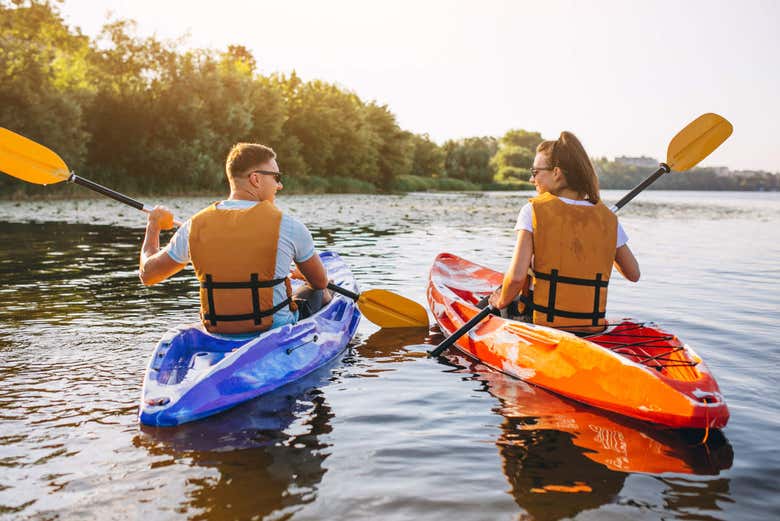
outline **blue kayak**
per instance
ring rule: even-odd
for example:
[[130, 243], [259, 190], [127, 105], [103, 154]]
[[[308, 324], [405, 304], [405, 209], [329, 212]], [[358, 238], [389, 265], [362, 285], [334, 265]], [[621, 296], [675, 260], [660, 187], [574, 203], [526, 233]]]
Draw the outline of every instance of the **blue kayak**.
[[[199, 323], [167, 332], [154, 349], [144, 380], [139, 415], [142, 424], [157, 426], [173, 426], [210, 416], [297, 380], [331, 361], [344, 350], [354, 334], [361, 316], [354, 300], [335, 293], [333, 300], [317, 313], [297, 323], [276, 328], [256, 336], [241, 337], [212, 334], [205, 331]], [[330, 278], [335, 284], [353, 292], [359, 291], [350, 269], [335, 252], [322, 252], [321, 257]], [[301, 281], [293, 280], [293, 286], [301, 285]]]

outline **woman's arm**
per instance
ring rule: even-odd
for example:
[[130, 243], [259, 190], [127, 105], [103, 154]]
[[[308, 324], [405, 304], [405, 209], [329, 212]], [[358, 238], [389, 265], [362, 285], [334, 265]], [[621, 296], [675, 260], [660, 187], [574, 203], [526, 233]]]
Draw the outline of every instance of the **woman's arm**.
[[490, 304], [497, 309], [501, 309], [509, 305], [516, 296], [520, 293], [527, 281], [528, 270], [530, 266], [533, 253], [533, 237], [532, 233], [521, 229], [518, 233], [518, 237], [513, 256], [508, 269], [504, 276], [503, 283], [500, 293], [494, 292], [490, 299]]
[[618, 271], [627, 279], [632, 282], [637, 282], [640, 277], [640, 271], [638, 262], [627, 244], [625, 244], [617, 249], [614, 264]]

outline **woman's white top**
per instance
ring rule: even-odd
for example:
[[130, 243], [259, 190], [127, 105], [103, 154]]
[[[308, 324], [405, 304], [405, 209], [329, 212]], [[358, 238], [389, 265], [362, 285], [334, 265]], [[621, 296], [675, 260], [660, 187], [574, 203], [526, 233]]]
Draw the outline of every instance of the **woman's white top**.
[[[525, 230], [533, 234], [533, 214], [532, 205], [529, 201], [521, 209], [518, 216], [517, 222], [514, 228], [515, 231]], [[628, 242], [628, 237], [621, 224], [618, 221], [617, 230], [617, 238], [616, 249], [624, 245]], [[558, 197], [563, 203], [574, 205], [593, 206], [593, 203], [586, 200], [578, 200], [561, 197]]]

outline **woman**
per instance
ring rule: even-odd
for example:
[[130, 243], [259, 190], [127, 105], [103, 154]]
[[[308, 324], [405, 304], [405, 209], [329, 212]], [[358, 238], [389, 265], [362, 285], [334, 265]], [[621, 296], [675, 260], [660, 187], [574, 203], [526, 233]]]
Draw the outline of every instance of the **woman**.
[[[525, 320], [558, 328], [574, 328], [604, 324], [607, 288], [613, 264], [624, 277], [633, 282], [639, 281], [640, 273], [638, 263], [627, 244], [628, 238], [614, 215], [600, 200], [597, 176], [587, 154], [579, 141], [572, 133], [563, 131], [558, 140], [544, 141], [538, 146], [531, 174], [539, 195], [533, 198], [521, 209], [516, 226], [518, 237], [511, 263], [504, 277], [503, 285], [491, 295], [489, 303], [507, 317], [509, 303], [520, 300]], [[529, 287], [529, 269], [533, 266], [533, 287]]]

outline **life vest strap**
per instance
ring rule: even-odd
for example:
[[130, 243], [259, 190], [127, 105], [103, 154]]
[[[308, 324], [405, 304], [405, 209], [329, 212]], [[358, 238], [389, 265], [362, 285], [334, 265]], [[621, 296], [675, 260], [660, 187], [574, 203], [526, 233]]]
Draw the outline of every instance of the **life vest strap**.
[[549, 308], [545, 306], [540, 306], [532, 303], [533, 310], [548, 314], [552, 313], [556, 316], [567, 318], [588, 319], [594, 320], [594, 325], [599, 325], [598, 322], [599, 319], [605, 318], [606, 314], [605, 312], [575, 312], [557, 309], [558, 308]]
[[[526, 304], [531, 310], [546, 314], [546, 318], [547, 322], [552, 322], [556, 316], [567, 318], [592, 320], [592, 325], [599, 325], [599, 320], [605, 318], [605, 311], [600, 311], [600, 306], [601, 288], [607, 288], [610, 280], [604, 280], [601, 273], [597, 273], [595, 279], [589, 279], [561, 276], [556, 269], [552, 269], [550, 273], [534, 271], [534, 275], [537, 279], [549, 281], [548, 300], [547, 306], [543, 306], [532, 302]], [[590, 286], [594, 288], [593, 312], [577, 312], [558, 309], [555, 306], [557, 287], [559, 283], [576, 285], [581, 286]]]
[[259, 323], [261, 318], [272, 315], [290, 303], [292, 299], [288, 297], [288, 298], [268, 310], [261, 311], [257, 314], [253, 313], [234, 315], [219, 315], [208, 313], [204, 315], [204, 319], [210, 321], [213, 325], [218, 321], [231, 322], [247, 320], [251, 320], [254, 319], [256, 323]]
[[586, 279], [562, 276], [558, 274], [558, 270], [552, 270], [552, 273], [545, 273], [537, 271], [534, 271], [534, 276], [539, 279], [552, 282], [554, 274], [556, 282], [563, 283], [584, 286], [593, 286], [597, 288], [604, 287], [604, 288], [608, 287], [609, 281], [607, 280], [603, 280], [601, 273], [597, 274], [596, 279]]
[[[235, 282], [214, 282], [211, 274], [205, 274], [204, 279], [200, 281], [200, 287], [206, 289], [209, 311], [203, 315], [203, 319], [209, 321], [211, 325], [216, 325], [218, 321], [227, 322], [232, 322], [248, 320], [253, 320], [255, 325], [259, 325], [264, 317], [272, 315], [291, 303], [292, 299], [289, 297], [278, 304], [267, 310], [260, 310], [260, 299], [258, 289], [273, 287], [286, 281], [287, 277], [260, 281], [257, 273], [251, 273], [249, 281]], [[251, 289], [252, 299], [253, 313], [228, 315], [220, 315], [216, 313], [214, 305], [214, 289]]]
[[276, 279], [260, 281], [257, 274], [253, 273], [250, 281], [240, 282], [214, 282], [211, 275], [207, 274], [206, 275], [204, 280], [200, 282], [200, 287], [206, 289], [243, 289], [266, 288], [275, 286], [282, 283], [286, 280], [286, 277]]

